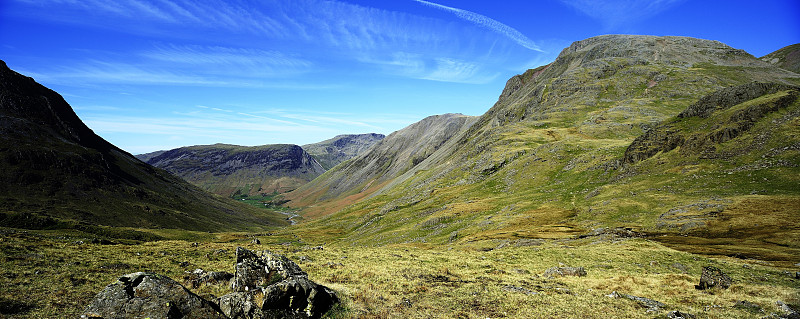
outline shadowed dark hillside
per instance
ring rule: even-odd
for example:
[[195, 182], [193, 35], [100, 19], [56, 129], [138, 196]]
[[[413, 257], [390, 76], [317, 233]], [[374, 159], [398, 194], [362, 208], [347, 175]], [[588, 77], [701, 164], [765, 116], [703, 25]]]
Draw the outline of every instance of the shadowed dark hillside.
[[55, 92], [9, 69], [4, 63], [0, 63], [0, 176], [0, 210], [4, 226], [33, 227], [52, 227], [59, 219], [93, 224], [118, 226], [179, 228], [198, 230], [226, 230], [267, 227], [284, 223], [278, 215], [255, 209], [230, 200], [215, 197], [159, 169], [154, 168], [142, 162], [98, 136], [81, 121], [63, 98]]

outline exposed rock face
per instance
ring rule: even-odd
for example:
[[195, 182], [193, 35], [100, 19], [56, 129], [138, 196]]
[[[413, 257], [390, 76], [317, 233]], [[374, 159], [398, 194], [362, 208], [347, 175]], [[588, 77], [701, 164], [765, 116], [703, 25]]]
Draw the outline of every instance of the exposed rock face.
[[[675, 120], [664, 123], [636, 138], [627, 149], [623, 158], [623, 163], [634, 163], [649, 158], [660, 152], [667, 152], [680, 147], [682, 153], [706, 153], [705, 156], [712, 156], [714, 145], [728, 141], [742, 134], [752, 128], [757, 121], [771, 113], [775, 112], [792, 104], [800, 97], [800, 88], [782, 84], [753, 82], [744, 85], [723, 89], [706, 96], [690, 106], [678, 115], [678, 119], [690, 118], [694, 117], [706, 119], [733, 107], [760, 97], [778, 93], [785, 90], [786, 94], [754, 103], [723, 117], [715, 119], [691, 128], [681, 127], [679, 120]], [[699, 129], [711, 128], [704, 130]]]
[[[82, 318], [215, 318], [238, 319], [287, 318], [319, 318], [340, 301], [335, 292], [308, 279], [307, 274], [301, 270], [299, 266], [284, 256], [266, 252], [261, 256], [240, 247], [237, 252], [236, 272], [233, 276], [231, 287], [235, 291], [210, 302], [194, 294], [183, 286], [169, 278], [150, 273], [136, 273], [125, 275], [99, 293], [84, 312]], [[193, 286], [203, 284], [223, 284], [232, 276], [223, 272], [206, 272], [198, 269], [188, 275], [187, 279]]]
[[214, 318], [226, 318], [213, 303], [205, 300], [194, 294], [178, 283], [169, 278], [150, 273], [139, 272], [125, 275], [99, 293], [85, 311], [82, 317], [87, 318], [103, 318], [107, 319], [120, 318]]
[[267, 252], [261, 257], [250, 251], [239, 247], [237, 251], [237, 258], [236, 271], [232, 286], [235, 292], [220, 298], [220, 307], [225, 314], [232, 318], [261, 318], [257, 316], [277, 317], [318, 318], [332, 307], [339, 300], [335, 293], [328, 288], [317, 284], [309, 280], [306, 273], [301, 270], [299, 266], [284, 256]]
[[[229, 196], [237, 192], [248, 194], [283, 192], [297, 188], [325, 172], [321, 164], [299, 146], [284, 144], [249, 147], [221, 144], [184, 147], [163, 152], [158, 155], [150, 157], [147, 163], [166, 170], [184, 179], [209, 191], [222, 195]], [[147, 158], [150, 154], [142, 154], [139, 158]]]
[[249, 226], [268, 222], [253, 215], [253, 209], [228, 200], [216, 199], [205, 192], [163, 171], [142, 162], [98, 136], [81, 121], [69, 105], [59, 94], [8, 68], [4, 62], [0, 61], [0, 168], [0, 211], [9, 212], [47, 214], [51, 217], [76, 220], [89, 223], [116, 226], [184, 228], [198, 230], [233, 230], [245, 223]]
[[313, 157], [327, 170], [332, 168], [340, 163], [353, 158], [365, 152], [384, 138], [383, 134], [370, 133], [368, 134], [344, 135], [339, 135], [335, 137], [318, 143], [303, 145], [303, 149]]
[[800, 44], [793, 44], [780, 49], [765, 56], [759, 59], [763, 61], [779, 67], [796, 73], [800, 73]]
[[203, 285], [227, 285], [230, 283], [234, 276], [233, 274], [226, 272], [218, 272], [214, 271], [210, 272], [207, 272], [201, 269], [197, 269], [191, 272], [187, 272], [187, 276], [184, 276], [184, 281], [188, 284], [193, 288], [197, 288]]
[[732, 279], [721, 270], [718, 268], [711, 266], [706, 266], [708, 267], [703, 267], [699, 285], [696, 286], [697, 289], [703, 290], [718, 287], [722, 289], [726, 289], [730, 287], [732, 283]]

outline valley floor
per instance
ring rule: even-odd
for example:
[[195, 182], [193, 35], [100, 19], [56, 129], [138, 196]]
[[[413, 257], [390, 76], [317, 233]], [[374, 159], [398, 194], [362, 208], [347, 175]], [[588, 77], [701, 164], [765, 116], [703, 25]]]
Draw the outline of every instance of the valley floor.
[[[156, 272], [182, 282], [186, 272], [196, 269], [233, 272], [236, 246], [255, 250], [269, 250], [287, 255], [309, 274], [310, 279], [334, 289], [343, 299], [343, 305], [328, 314], [332, 317], [398, 318], [664, 318], [670, 310], [693, 314], [700, 318], [755, 318], [785, 314], [777, 302], [785, 302], [797, 310], [800, 303], [800, 281], [797, 267], [782, 268], [763, 261], [708, 257], [674, 250], [653, 241], [608, 233], [580, 238], [548, 240], [486, 241], [441, 246], [395, 245], [368, 247], [321, 243], [295, 236], [288, 231], [256, 234], [234, 233], [183, 233], [170, 237], [179, 239], [125, 245], [93, 243], [79, 235], [57, 231], [0, 230], [0, 317], [17, 318], [77, 317], [95, 294], [124, 274], [142, 271]], [[696, 290], [704, 266], [718, 267], [734, 280], [730, 289]], [[548, 269], [559, 266], [584, 267], [586, 276], [544, 276]], [[223, 286], [203, 286], [196, 288], [186, 287], [203, 297], [220, 296], [228, 289]], [[643, 299], [634, 300], [624, 295], [641, 297], [660, 302], [664, 306], [656, 307]], [[254, 237], [261, 241], [253, 244]]]

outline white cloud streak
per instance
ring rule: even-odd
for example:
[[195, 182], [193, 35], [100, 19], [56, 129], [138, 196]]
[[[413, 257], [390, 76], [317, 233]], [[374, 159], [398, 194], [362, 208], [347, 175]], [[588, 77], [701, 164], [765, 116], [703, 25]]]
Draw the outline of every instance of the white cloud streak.
[[517, 30], [500, 22], [483, 15], [469, 11], [422, 0], [413, 0], [431, 7], [454, 13], [457, 17], [489, 29], [510, 39], [522, 46], [528, 49], [541, 52], [541, 50], [533, 41]]
[[[190, 39], [205, 32], [244, 39], [238, 48], [229, 46], [160, 44], [153, 49], [133, 53], [142, 61], [130, 58], [128, 67], [94, 68], [90, 65], [85, 75], [97, 74], [99, 79], [128, 83], [155, 83], [195, 85], [244, 86], [250, 87], [262, 85], [251, 81], [256, 78], [291, 78], [309, 72], [317, 72], [329, 65], [340, 65], [344, 63], [363, 62], [379, 66], [390, 75], [430, 80], [464, 83], [486, 83], [494, 76], [484, 71], [488, 66], [501, 64], [507, 58], [503, 50], [486, 52], [486, 48], [494, 48], [498, 40], [497, 34], [502, 35], [505, 49], [514, 48], [518, 44], [527, 49], [539, 50], [539, 46], [516, 30], [495, 20], [473, 12], [418, 0], [422, 4], [453, 13], [456, 18], [486, 32], [472, 32], [465, 38], [463, 28], [457, 28], [450, 22], [412, 14], [366, 7], [339, 1], [301, 0], [289, 1], [265, 0], [254, 3], [241, 0], [221, 1], [165, 0], [123, 0], [108, 2], [97, 0], [17, 0], [48, 8], [39, 18], [67, 19], [71, 16], [75, 23], [92, 23], [134, 33], [141, 32], [147, 35], [166, 35], [165, 41]], [[441, 61], [465, 61], [456, 66]], [[70, 12], [61, 16], [54, 12]]]
[[608, 0], [604, 1], [586, 0], [559, 0], [563, 3], [574, 8], [587, 15], [602, 22], [605, 28], [610, 30], [636, 22], [659, 13], [675, 5], [685, 1], [686, 0]]

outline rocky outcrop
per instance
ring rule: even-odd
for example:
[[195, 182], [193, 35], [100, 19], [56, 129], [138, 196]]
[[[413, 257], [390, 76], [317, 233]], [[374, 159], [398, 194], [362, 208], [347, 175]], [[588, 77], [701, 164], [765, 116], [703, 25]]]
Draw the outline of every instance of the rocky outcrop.
[[[677, 115], [677, 119], [669, 120], [648, 131], [636, 138], [626, 150], [622, 162], [626, 164], [631, 164], [644, 160], [662, 152], [667, 152], [680, 147], [681, 153], [705, 156], [712, 156], [714, 145], [726, 142], [743, 134], [752, 128], [756, 122], [768, 115], [792, 104], [800, 97], [800, 88], [782, 84], [753, 82], [744, 85], [727, 88], [717, 91], [702, 98]], [[691, 118], [709, 119], [691, 127], [681, 125], [682, 119]], [[744, 107], [738, 108], [730, 114], [723, 114], [726, 110], [750, 101], [754, 101]], [[758, 99], [769, 95], [773, 98]], [[780, 92], [786, 92], [786, 94], [774, 95]]]
[[703, 267], [699, 285], [696, 286], [697, 289], [702, 290], [714, 288], [726, 289], [730, 287], [732, 283], [732, 279], [720, 269], [712, 266], [706, 266], [708, 267]]
[[108, 286], [96, 296], [84, 312], [81, 318], [103, 318], [107, 319], [122, 318], [226, 318], [216, 305], [194, 294], [178, 283], [167, 277], [149, 273], [139, 272], [121, 276], [118, 281]]
[[[241, 247], [236, 250], [236, 272], [230, 280], [233, 292], [211, 301], [201, 298], [170, 278], [150, 273], [136, 273], [125, 275], [99, 293], [85, 310], [82, 318], [217, 318], [242, 319], [283, 318], [319, 318], [339, 302], [338, 296], [329, 288], [315, 283], [308, 279], [308, 275], [296, 264], [284, 256], [265, 251], [262, 256]], [[226, 284], [230, 274], [222, 272], [208, 272], [197, 270], [187, 276], [192, 285], [198, 284]]]
[[338, 296], [328, 288], [310, 281], [306, 273], [301, 270], [299, 266], [284, 256], [265, 251], [263, 257], [243, 248], [237, 248], [237, 258], [236, 271], [232, 286], [235, 292], [220, 298], [219, 304], [224, 313], [232, 319], [240, 318], [281, 317], [318, 318], [339, 301]]
[[148, 164], [164, 169], [206, 190], [222, 195], [229, 196], [238, 193], [252, 195], [263, 193], [284, 192], [295, 189], [322, 174], [326, 171], [314, 158], [297, 145], [281, 144], [250, 147], [222, 144], [190, 146], [166, 151], [152, 157], [148, 154], [139, 155], [143, 159], [149, 157]]
[[320, 142], [311, 144], [303, 145], [302, 148], [318, 161], [326, 170], [330, 169], [342, 162], [353, 158], [365, 152], [384, 138], [383, 134], [370, 133], [368, 134], [361, 134], [339, 135], [333, 138]]
[[636, 302], [643, 307], [646, 308], [648, 313], [661, 311], [662, 309], [666, 307], [666, 304], [655, 300], [643, 297], [626, 294], [620, 293], [614, 291], [607, 297], [614, 298], [624, 298], [632, 300]]

